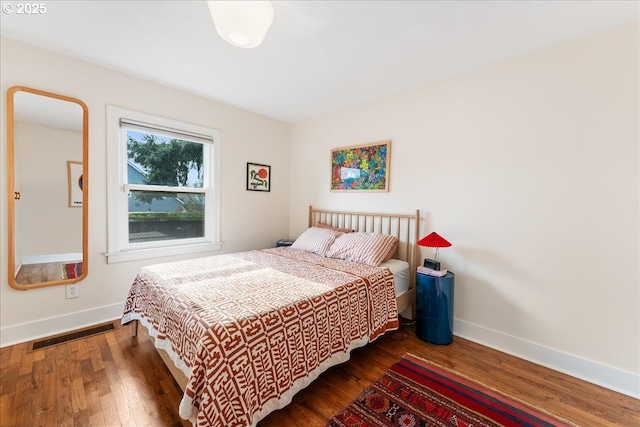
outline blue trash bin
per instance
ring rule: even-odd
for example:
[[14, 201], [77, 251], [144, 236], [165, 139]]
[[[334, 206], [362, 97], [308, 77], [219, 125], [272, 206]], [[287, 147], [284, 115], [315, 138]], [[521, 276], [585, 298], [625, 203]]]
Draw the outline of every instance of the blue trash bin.
[[451, 272], [447, 272], [446, 276], [440, 277], [417, 273], [416, 335], [422, 340], [434, 344], [444, 345], [449, 344], [453, 341], [454, 284], [454, 279], [455, 275]]

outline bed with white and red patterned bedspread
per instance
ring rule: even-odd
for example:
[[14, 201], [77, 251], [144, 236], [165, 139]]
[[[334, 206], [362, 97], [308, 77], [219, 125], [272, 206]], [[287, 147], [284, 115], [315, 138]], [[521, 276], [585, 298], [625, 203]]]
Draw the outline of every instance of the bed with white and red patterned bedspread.
[[305, 387], [329, 367], [348, 360], [350, 351], [375, 339], [385, 332], [398, 327], [396, 299], [392, 274], [388, 269], [323, 257], [308, 252], [287, 248], [275, 248], [154, 265], [142, 269], [135, 279], [126, 302], [122, 323], [139, 320], [156, 340], [156, 346], [163, 349], [188, 378], [179, 414], [199, 426], [253, 426], [273, 410], [286, 406], [296, 392]]

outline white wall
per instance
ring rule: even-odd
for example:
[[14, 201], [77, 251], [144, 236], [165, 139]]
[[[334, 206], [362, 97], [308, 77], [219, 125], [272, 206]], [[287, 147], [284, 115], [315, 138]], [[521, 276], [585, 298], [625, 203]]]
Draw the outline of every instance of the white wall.
[[16, 180], [20, 187], [21, 198], [16, 204], [16, 241], [20, 241], [20, 256], [25, 257], [70, 253], [82, 253], [82, 207], [69, 207], [69, 190], [67, 161], [82, 162], [82, 149], [83, 137], [81, 133], [25, 123], [15, 123], [14, 137], [17, 142], [15, 154]]
[[[435, 230], [454, 245], [439, 252], [444, 267], [456, 272], [455, 333], [609, 387], [640, 397], [639, 188], [639, 32], [637, 23], [513, 59], [407, 93], [386, 98], [292, 126], [292, 152], [291, 187], [291, 236], [298, 235], [306, 226], [305, 208], [310, 204], [325, 208], [406, 213], [421, 209], [423, 235]], [[390, 193], [330, 193], [330, 148], [392, 139]], [[434, 253], [423, 250], [424, 257]]]
[[[170, 258], [112, 264], [107, 264], [104, 254], [107, 250], [106, 143], [105, 117], [107, 104], [218, 129], [222, 137], [221, 205], [221, 236], [224, 243], [222, 253], [275, 245], [277, 239], [288, 236], [289, 192], [290, 125], [247, 112], [174, 89], [4, 38], [0, 46], [2, 107], [0, 197], [0, 231], [2, 239], [0, 269], [0, 342], [2, 346], [119, 317], [130, 286], [137, 272], [143, 265], [166, 261]], [[64, 285], [21, 291], [10, 288], [7, 283], [6, 169], [6, 94], [8, 87], [22, 85], [77, 98], [85, 102], [89, 110], [89, 271], [87, 279], [81, 282], [79, 299], [66, 300]], [[272, 168], [271, 193], [245, 191], [246, 162], [269, 164]]]

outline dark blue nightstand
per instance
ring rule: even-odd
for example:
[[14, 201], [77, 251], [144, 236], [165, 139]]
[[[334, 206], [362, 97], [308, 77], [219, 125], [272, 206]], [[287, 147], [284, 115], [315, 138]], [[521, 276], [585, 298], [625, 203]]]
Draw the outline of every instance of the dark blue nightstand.
[[281, 239], [277, 241], [276, 246], [277, 247], [286, 247], [291, 246], [294, 242], [294, 240], [286, 239]]
[[430, 343], [443, 345], [450, 344], [453, 340], [454, 283], [455, 274], [449, 272], [442, 277], [433, 276], [417, 273], [417, 283], [416, 296], [417, 300], [416, 317], [416, 335], [422, 340]]

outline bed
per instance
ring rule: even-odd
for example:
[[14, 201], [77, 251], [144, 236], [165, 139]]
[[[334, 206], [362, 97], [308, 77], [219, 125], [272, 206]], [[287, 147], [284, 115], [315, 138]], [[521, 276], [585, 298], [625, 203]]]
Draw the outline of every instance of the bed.
[[287, 406], [295, 393], [308, 385], [328, 368], [348, 360], [351, 350], [365, 345], [399, 326], [398, 313], [412, 318], [415, 304], [415, 271], [418, 254], [416, 245], [419, 229], [419, 213], [402, 215], [335, 211], [310, 208], [307, 228], [290, 247], [280, 247], [159, 264], [143, 268], [136, 277], [126, 302], [121, 324], [133, 323], [132, 334], [136, 334], [138, 323], [146, 327], [162, 357], [184, 392], [179, 410], [180, 416], [199, 426], [253, 426], [272, 411]]

